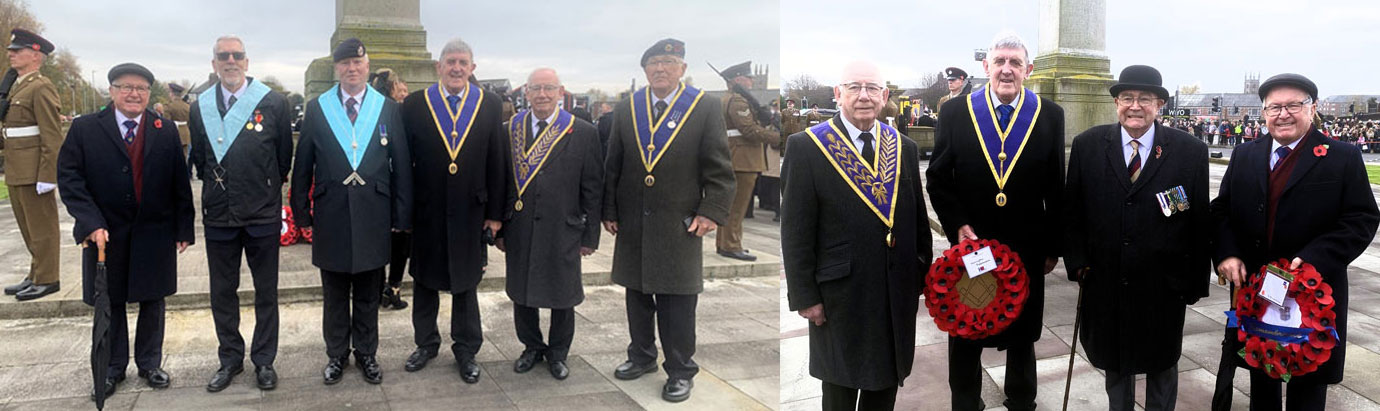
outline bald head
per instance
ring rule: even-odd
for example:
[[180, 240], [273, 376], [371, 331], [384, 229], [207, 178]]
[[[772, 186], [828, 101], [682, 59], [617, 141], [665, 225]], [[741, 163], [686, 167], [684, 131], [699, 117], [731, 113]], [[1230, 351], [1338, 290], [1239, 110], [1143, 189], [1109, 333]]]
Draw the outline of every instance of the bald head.
[[861, 130], [870, 130], [880, 111], [885, 104], [888, 92], [884, 84], [879, 68], [873, 63], [862, 61], [855, 61], [846, 65], [843, 70], [840, 84], [835, 87], [835, 98], [839, 105], [845, 119]]
[[563, 87], [555, 70], [550, 68], [538, 68], [529, 75], [526, 87], [526, 97], [531, 105], [533, 113], [540, 118], [547, 118], [553, 113], [564, 92]]

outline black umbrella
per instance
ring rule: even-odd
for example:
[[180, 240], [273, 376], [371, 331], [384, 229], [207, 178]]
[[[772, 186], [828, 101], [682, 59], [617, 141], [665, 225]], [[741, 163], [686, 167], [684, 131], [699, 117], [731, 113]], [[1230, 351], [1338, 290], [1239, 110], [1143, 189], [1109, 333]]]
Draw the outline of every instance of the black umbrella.
[[98, 410], [103, 409], [105, 402], [105, 381], [107, 377], [111, 354], [111, 343], [110, 326], [112, 311], [108, 292], [104, 244], [97, 249], [98, 255], [93, 283], [93, 291], [94, 308], [91, 355], [91, 366], [93, 381], [93, 397]]
[[[1236, 369], [1241, 360], [1237, 354], [1241, 346], [1237, 339], [1238, 329], [1233, 327], [1226, 327], [1222, 344], [1223, 348], [1216, 378], [1216, 385], [1211, 404], [1211, 411], [1230, 411], [1233, 397], [1233, 382]], [[1231, 284], [1229, 296], [1231, 307], [1235, 310], [1235, 285]]]

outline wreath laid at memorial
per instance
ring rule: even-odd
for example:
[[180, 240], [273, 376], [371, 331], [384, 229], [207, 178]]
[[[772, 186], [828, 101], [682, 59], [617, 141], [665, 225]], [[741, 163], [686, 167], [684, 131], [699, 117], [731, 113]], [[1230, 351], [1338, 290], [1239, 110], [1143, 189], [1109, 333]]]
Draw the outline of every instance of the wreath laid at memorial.
[[[1230, 327], [1238, 327], [1237, 340], [1245, 342], [1245, 347], [1238, 353], [1251, 366], [1266, 372], [1270, 377], [1287, 381], [1291, 378], [1313, 372], [1329, 359], [1338, 339], [1335, 329], [1336, 314], [1331, 285], [1326, 284], [1313, 266], [1306, 263], [1296, 270], [1289, 270], [1290, 261], [1282, 259], [1277, 262], [1263, 267], [1243, 283], [1234, 297], [1236, 310], [1227, 312]], [[1297, 304], [1301, 322], [1297, 327], [1270, 324], [1262, 321], [1268, 310], [1288, 310], [1260, 295], [1267, 275], [1278, 275], [1288, 281], [1286, 296]]]
[[[968, 339], [980, 339], [1000, 333], [1012, 324], [1019, 316], [1029, 295], [1029, 280], [1025, 269], [1018, 255], [1007, 246], [994, 240], [964, 240], [935, 260], [926, 279], [925, 302], [931, 316], [940, 330], [948, 332], [952, 336]], [[997, 268], [977, 276], [970, 276], [962, 257], [989, 246]]]

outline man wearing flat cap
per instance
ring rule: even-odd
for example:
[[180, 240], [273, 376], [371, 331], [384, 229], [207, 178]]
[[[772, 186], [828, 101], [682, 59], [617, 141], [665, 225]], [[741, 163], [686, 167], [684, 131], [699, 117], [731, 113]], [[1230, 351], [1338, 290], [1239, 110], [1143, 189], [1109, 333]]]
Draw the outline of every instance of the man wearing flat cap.
[[340, 382], [352, 351], [364, 381], [375, 385], [382, 382], [381, 368], [376, 356], [378, 345], [378, 310], [382, 294], [383, 274], [391, 253], [391, 232], [411, 230], [412, 173], [410, 151], [398, 103], [368, 86], [369, 60], [364, 44], [354, 37], [341, 42], [333, 52], [334, 70], [339, 83], [307, 104], [292, 170], [290, 200], [296, 226], [313, 228], [312, 263], [321, 270], [323, 297], [323, 332], [328, 360], [322, 380], [328, 386]]
[[949, 67], [944, 70], [944, 76], [947, 82], [948, 95], [940, 97], [934, 108], [937, 115], [944, 103], [967, 93], [968, 79], [968, 74], [962, 69], [955, 67]]
[[664, 38], [645, 51], [640, 61], [649, 84], [617, 105], [607, 155], [602, 219], [604, 228], [616, 237], [612, 273], [613, 282], [626, 288], [626, 306], [631, 340], [627, 360], [616, 368], [615, 377], [627, 381], [658, 370], [655, 337], [659, 329], [666, 358], [664, 364], [668, 378], [661, 397], [675, 403], [689, 398], [698, 366], [692, 359], [695, 349], [695, 312], [698, 294], [703, 291], [702, 237], [727, 220], [734, 193], [734, 175], [729, 156], [723, 112], [719, 100], [704, 97], [703, 91], [680, 82], [686, 68], [684, 42]]
[[1175, 405], [1185, 308], [1207, 294], [1210, 264], [1207, 149], [1205, 144], [1180, 130], [1160, 125], [1156, 116], [1168, 97], [1159, 72], [1151, 66], [1134, 65], [1126, 67], [1109, 91], [1117, 107], [1118, 123], [1094, 126], [1073, 139], [1065, 190], [1065, 264], [1070, 279], [1083, 286], [1081, 342], [1092, 365], [1105, 371], [1105, 384], [1111, 410], [1134, 410], [1135, 374], [1146, 374], [1145, 410], [1172, 410]]
[[3, 122], [0, 146], [4, 154], [5, 183], [8, 189], [12, 209], [31, 260], [23, 281], [4, 288], [5, 295], [14, 295], [21, 301], [35, 299], [59, 291], [59, 229], [55, 190], [57, 181], [56, 169], [59, 149], [64, 142], [59, 117], [59, 99], [55, 85], [38, 71], [49, 53], [54, 50], [54, 45], [40, 36], [24, 29], [14, 29], [8, 51], [11, 68], [4, 78], [14, 81], [0, 86], [0, 94], [8, 93], [8, 99], [0, 102], [0, 118]]
[[728, 142], [736, 184], [735, 194], [725, 224], [718, 227], [716, 238], [717, 253], [722, 256], [745, 261], [754, 261], [758, 258], [742, 247], [742, 223], [752, 203], [753, 192], [759, 173], [780, 166], [767, 164], [765, 144], [777, 144], [780, 140], [780, 133], [768, 125], [760, 124], [756, 116], [757, 102], [747, 91], [752, 89], [751, 62], [747, 61], [727, 68], [719, 74], [728, 82], [729, 90], [722, 98]]
[[[1328, 385], [1342, 382], [1346, 357], [1348, 298], [1348, 264], [1365, 251], [1375, 236], [1380, 216], [1359, 150], [1353, 145], [1335, 140], [1319, 132], [1316, 115], [1317, 85], [1302, 75], [1287, 73], [1271, 77], [1258, 87], [1269, 134], [1236, 147], [1221, 183], [1218, 197], [1212, 200], [1211, 211], [1217, 223], [1216, 252], [1217, 273], [1238, 285], [1261, 270], [1262, 266], [1283, 259], [1289, 261], [1290, 271], [1306, 263], [1313, 266], [1332, 290], [1337, 340], [1329, 358], [1314, 372], [1288, 380], [1286, 405], [1289, 410], [1324, 410]], [[1252, 367], [1250, 392], [1251, 410], [1281, 410], [1281, 382]], [[1232, 353], [1242, 348], [1243, 343], [1223, 346]]]
[[138, 375], [152, 388], [166, 388], [172, 379], [161, 367], [165, 305], [164, 298], [176, 292], [177, 255], [194, 242], [194, 213], [189, 177], [175, 125], [148, 108], [153, 74], [139, 64], [125, 63], [113, 67], [109, 73], [111, 102], [99, 113], [79, 117], [72, 124], [58, 158], [57, 174], [65, 207], [75, 221], [73, 232], [76, 242], [83, 245], [82, 256], [83, 302], [95, 304], [94, 281], [99, 250], [104, 252], [110, 302], [112, 315], [110, 333], [112, 341], [108, 375], [103, 388], [92, 393], [109, 397], [124, 378], [130, 352], [125, 304], [139, 302], [134, 354]]

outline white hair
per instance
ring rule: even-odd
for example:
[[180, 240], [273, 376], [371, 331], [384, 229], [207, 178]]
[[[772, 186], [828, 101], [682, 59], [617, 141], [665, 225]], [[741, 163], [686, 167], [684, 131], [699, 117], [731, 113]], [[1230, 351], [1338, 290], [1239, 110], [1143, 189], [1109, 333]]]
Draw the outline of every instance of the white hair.
[[453, 38], [444, 45], [440, 55], [443, 59], [443, 56], [454, 53], [461, 53], [470, 55], [472, 59], [474, 55], [470, 46], [460, 38]]
[[989, 63], [992, 55], [991, 51], [999, 49], [1021, 49], [1025, 55], [1025, 60], [1028, 65], [1030, 62], [1028, 49], [1023, 39], [1015, 32], [1009, 29], [1004, 29], [995, 35], [989, 48], [988, 59]]
[[553, 68], [545, 67], [541, 67], [532, 71], [528, 76], [527, 80], [530, 84], [532, 78], [537, 74], [543, 72], [549, 72], [557, 78], [557, 85], [562, 85], [558, 74]]
[[229, 35], [224, 35], [217, 38], [213, 45], [213, 55], [219, 51], [218, 47], [219, 43], [227, 41], [233, 41], [239, 43], [244, 48], [244, 43], [242, 39], [235, 35], [231, 34]]

